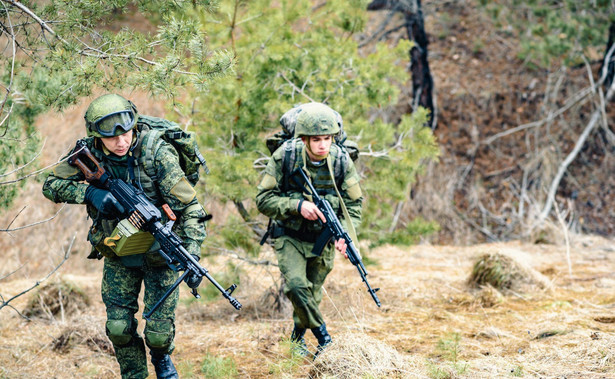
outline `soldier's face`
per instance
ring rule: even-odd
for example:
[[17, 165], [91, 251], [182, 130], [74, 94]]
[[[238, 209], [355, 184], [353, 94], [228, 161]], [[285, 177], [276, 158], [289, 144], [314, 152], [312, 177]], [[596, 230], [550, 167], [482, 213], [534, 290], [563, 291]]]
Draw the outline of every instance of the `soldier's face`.
[[333, 139], [331, 135], [323, 135], [321, 136], [315, 136], [303, 137], [305, 143], [308, 148], [307, 153], [311, 161], [320, 161], [324, 159], [328, 156]]
[[132, 143], [133, 133], [132, 129], [127, 132], [118, 136], [101, 138], [103, 145], [112, 153], [118, 156], [123, 156], [127, 154]]

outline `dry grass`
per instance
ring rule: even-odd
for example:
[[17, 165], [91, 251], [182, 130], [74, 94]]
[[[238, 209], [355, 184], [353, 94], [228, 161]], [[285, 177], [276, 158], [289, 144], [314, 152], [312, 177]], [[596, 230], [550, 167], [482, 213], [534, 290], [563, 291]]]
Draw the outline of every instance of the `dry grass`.
[[49, 283], [37, 289], [30, 295], [30, 299], [22, 312], [27, 318], [40, 318], [48, 320], [53, 320], [59, 316], [62, 320], [75, 314], [86, 309], [90, 303], [89, 297], [74, 284], [61, 278], [60, 280]]
[[[182, 377], [204, 378], [202, 367], [215, 356], [234, 363], [239, 378], [282, 378], [317, 377], [357, 377], [357, 369], [376, 377], [430, 378], [451, 377], [486, 378], [520, 376], [532, 378], [605, 378], [615, 370], [615, 303], [614, 250], [612, 240], [576, 236], [572, 241], [573, 276], [569, 276], [563, 247], [551, 245], [522, 245], [516, 242], [466, 247], [421, 245], [409, 248], [383, 247], [369, 253], [379, 264], [367, 267], [371, 284], [381, 288], [382, 309], [377, 308], [366, 293], [354, 267], [338, 256], [335, 269], [326, 283], [322, 308], [335, 344], [314, 362], [292, 360], [285, 344], [293, 326], [288, 314], [270, 309], [270, 286], [275, 282], [275, 270], [253, 267], [236, 261], [241, 273], [237, 297], [246, 307], [238, 313], [222, 299], [212, 302], [194, 301], [183, 285], [178, 312], [175, 361]], [[83, 310], [66, 315], [64, 319], [26, 321], [6, 307], [0, 313], [0, 376], [12, 378], [56, 377], [117, 378], [119, 370], [104, 338], [105, 311], [99, 295], [101, 261], [91, 275], [84, 267], [71, 269], [73, 276], [63, 275], [91, 299], [91, 305]], [[501, 291], [490, 285], [471, 290], [467, 285], [476, 257], [487, 252], [506, 254], [546, 277], [553, 287], [547, 291], [537, 284], [524, 284], [515, 290]], [[2, 281], [2, 291], [11, 294], [26, 286], [27, 280]], [[225, 259], [219, 258], [204, 262], [213, 273], [226, 269]], [[15, 307], [22, 310], [36, 295], [32, 293], [16, 300]], [[308, 332], [307, 344], [313, 352], [317, 341]], [[140, 319], [139, 331], [145, 325]]]
[[385, 343], [374, 338], [358, 333], [343, 333], [315, 359], [314, 365], [310, 371], [310, 377], [317, 378], [326, 378], [330, 377], [350, 379], [360, 377], [387, 378], [404, 377], [409, 373], [404, 357], [393, 348]]
[[479, 256], [474, 264], [472, 271], [468, 279], [468, 284], [472, 287], [476, 288], [484, 286], [489, 286], [498, 290], [517, 290], [526, 285], [535, 285], [542, 289], [546, 289], [551, 287], [551, 283], [543, 275], [517, 259], [513, 255], [498, 251], [485, 253]]
[[72, 323], [65, 326], [59, 335], [54, 339], [51, 350], [63, 354], [67, 354], [73, 349], [78, 346], [84, 346], [95, 352], [111, 355], [115, 355], [113, 347], [110, 341], [105, 334], [104, 325], [100, 320], [87, 316], [74, 319]]

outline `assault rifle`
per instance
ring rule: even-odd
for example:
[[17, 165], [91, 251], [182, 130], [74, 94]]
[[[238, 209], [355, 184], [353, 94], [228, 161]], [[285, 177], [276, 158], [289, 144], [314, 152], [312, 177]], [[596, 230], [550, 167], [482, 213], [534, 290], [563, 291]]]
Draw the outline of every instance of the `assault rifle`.
[[379, 308], [381, 303], [376, 293], [380, 288], [372, 289], [366, 278], [367, 273], [359, 253], [348, 233], [344, 229], [340, 221], [335, 212], [327, 200], [319, 196], [302, 167], [298, 167], [291, 175], [296, 184], [306, 193], [310, 193], [313, 202], [323, 214], [326, 220], [324, 224], [325, 228], [318, 237], [313, 248], [313, 252], [319, 255], [332, 238], [336, 241], [340, 239], [345, 240], [347, 246], [346, 253], [349, 260], [357, 269], [363, 281], [367, 287], [367, 291], [371, 296]]
[[[152, 314], [168, 298], [184, 279], [191, 275], [195, 275], [200, 278], [206, 277], [238, 311], [243, 306], [231, 294], [237, 287], [235, 283], [225, 290], [209, 273], [182, 245], [182, 239], [171, 229], [176, 218], [169, 206], [166, 204], [162, 207], [169, 220], [166, 224], [162, 225], [162, 214], [156, 206], [152, 204], [142, 191], [120, 179], [111, 178], [89, 150], [84, 140], [79, 140], [68, 161], [72, 165], [77, 166], [84, 174], [87, 182], [99, 188], [108, 190], [118, 201], [122, 205], [129, 220], [136, 228], [151, 233], [160, 246], [159, 253], [165, 260], [168, 266], [175, 271], [183, 271], [183, 273], [162, 297], [148, 312], [143, 314], [144, 319], [149, 319]], [[201, 298], [196, 288], [192, 288], [192, 294], [197, 298]]]

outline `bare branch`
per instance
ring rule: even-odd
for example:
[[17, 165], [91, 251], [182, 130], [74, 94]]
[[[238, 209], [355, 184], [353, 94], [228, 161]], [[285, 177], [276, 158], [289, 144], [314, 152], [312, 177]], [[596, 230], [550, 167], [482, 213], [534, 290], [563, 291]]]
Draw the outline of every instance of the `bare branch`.
[[0, 232], [12, 232], [24, 229], [48, 222], [52, 220], [59, 215], [66, 205], [66, 203], [64, 203], [60, 209], [52, 216], [44, 220], [42, 220], [29, 224], [22, 226], [21, 226], [14, 228], [10, 228], [10, 227], [24, 210], [25, 210], [26, 206], [23, 207], [13, 219], [5, 229], [0, 229]]
[[13, 180], [8, 181], [0, 182], [0, 185], [3, 185], [12, 184], [25, 179], [32, 176], [37, 175], [37, 174], [57, 165], [63, 162], [68, 160], [68, 159], [81, 151], [81, 149], [79, 150], [74, 152], [68, 156], [63, 159], [62, 159], [57, 162], [40, 169], [23, 176]]
[[[585, 129], [578, 139], [573, 149], [560, 165], [547, 194], [547, 200], [543, 209], [538, 219], [538, 223], [543, 223], [550, 212], [554, 202], [556, 193], [560, 182], [568, 167], [574, 160], [580, 151], [589, 136], [602, 117], [602, 109], [600, 108], [593, 112], [591, 117]], [[615, 93], [615, 81], [612, 82], [606, 96], [606, 102], [610, 101]], [[606, 72], [604, 70], [602, 76], [597, 84], [597, 85], [601, 85], [605, 78]], [[613, 47], [610, 52], [612, 54]]]
[[276, 266], [277, 268], [278, 264], [269, 260], [254, 260], [241, 256], [234, 251], [218, 247], [211, 246], [210, 249], [218, 252], [219, 254], [231, 257], [232, 258], [246, 262], [253, 265], [268, 266]]
[[287, 78], [283, 72], [282, 72], [277, 75], [281, 76], [293, 89], [293, 90], [299, 93], [310, 101], [315, 102], [310, 96], [304, 93], [302, 88], [299, 88]]
[[3, 177], [10, 175], [14, 173], [23, 169], [35, 161], [40, 155], [45, 146], [45, 141], [44, 141], [39, 151], [30, 161], [19, 167], [14, 169], [13, 170], [3, 174], [0, 174], [0, 178]]
[[[14, 71], [16, 56], [16, 49], [15, 34], [9, 12], [5, 4], [3, 3], [10, 31], [12, 50], [10, 77], [9, 83], [5, 88], [6, 93], [0, 107], [0, 113], [3, 111], [11, 91], [14, 75]], [[3, 125], [5, 121], [8, 117], [12, 111], [12, 104], [8, 113], [7, 111], [7, 116], [3, 119], [0, 125]]]
[[64, 256], [62, 261], [50, 272], [43, 278], [39, 280], [29, 288], [12, 297], [7, 300], [4, 300], [4, 297], [0, 295], [0, 299], [3, 301], [0, 304], [0, 310], [6, 306], [9, 306], [19, 313], [23, 317], [27, 319], [27, 317], [23, 315], [13, 307], [9, 305], [10, 302], [23, 295], [30, 291], [38, 286], [52, 275], [67, 261], [70, 256], [71, 250], [76, 237], [76, 232], [73, 236], [71, 241], [68, 247], [64, 252]]
[[511, 134], [524, 130], [539, 126], [551, 122], [555, 118], [559, 116], [581, 101], [586, 99], [590, 94], [594, 93], [595, 89], [592, 85], [580, 91], [567, 101], [566, 104], [554, 112], [550, 113], [547, 118], [521, 125], [496, 134], [481, 141], [481, 144], [488, 145], [498, 139]]

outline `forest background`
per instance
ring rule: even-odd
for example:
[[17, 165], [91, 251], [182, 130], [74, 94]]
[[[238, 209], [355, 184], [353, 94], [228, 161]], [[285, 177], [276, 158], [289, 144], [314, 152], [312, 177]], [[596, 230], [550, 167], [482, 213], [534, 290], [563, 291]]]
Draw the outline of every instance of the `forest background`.
[[[196, 134], [211, 171], [198, 185], [199, 199], [214, 216], [203, 251], [220, 282], [261, 290], [247, 313], [283, 321], [287, 305], [279, 293], [280, 282], [270, 249], [257, 244], [268, 222], [254, 208], [255, 189], [269, 154], [263, 140], [279, 130], [278, 117], [297, 103], [323, 100], [342, 114], [345, 131], [362, 149], [358, 164], [366, 200], [360, 240], [373, 280], [382, 279], [389, 261], [399, 259], [399, 246], [420, 245], [482, 246], [484, 242], [564, 246], [565, 254], [554, 254], [573, 285], [574, 245], [588, 235], [610, 237], [614, 226], [612, 209], [615, 182], [608, 173], [613, 171], [612, 99], [614, 7], [611, 1], [390, 1], [80, 1], [2, 1], [1, 13], [3, 46], [0, 163], [0, 190], [3, 270], [0, 274], [1, 309], [7, 327], [35, 317], [27, 315], [28, 302], [41, 282], [67, 283], [66, 274], [98, 277], [100, 262], [85, 261], [89, 247], [85, 239], [87, 223], [83, 207], [55, 205], [42, 198], [40, 187], [46, 172], [84, 135], [83, 114], [90, 100], [105, 92], [118, 92], [134, 101], [142, 113], [171, 119]], [[459, 333], [437, 333], [429, 359], [410, 376], [462, 375], [472, 371], [458, 360]], [[25, 346], [14, 368], [3, 363], [4, 376], [29, 376], [20, 364], [34, 348]], [[211, 321], [215, 314], [236, 319], [220, 310], [204, 316], [193, 309], [200, 303], [186, 300], [191, 320]], [[55, 322], [59, 334], [72, 320], [46, 309], [42, 323]], [[203, 373], [209, 360], [199, 357], [183, 372]], [[95, 288], [96, 284], [72, 277], [69, 287]], [[405, 342], [391, 344], [405, 353], [418, 352]], [[115, 371], [111, 362], [101, 370], [89, 374], [104, 376]], [[414, 284], [405, 283], [401, 295], [406, 300]], [[416, 83], [419, 62], [427, 81]], [[467, 275], [469, 263], [455, 265]], [[438, 260], [448, 249], [425, 258]], [[472, 292], [470, 304], [485, 294]], [[247, 288], [239, 293], [243, 299], [251, 298]], [[279, 330], [273, 330], [271, 340], [280, 340]], [[428, 102], [422, 95], [427, 86], [431, 90]], [[614, 302], [602, 299], [598, 303], [607, 308]], [[205, 297], [216, 303], [215, 291]], [[523, 374], [522, 363], [511, 365]], [[56, 333], [49, 341], [63, 340]], [[421, 39], [421, 28], [430, 44]]]

